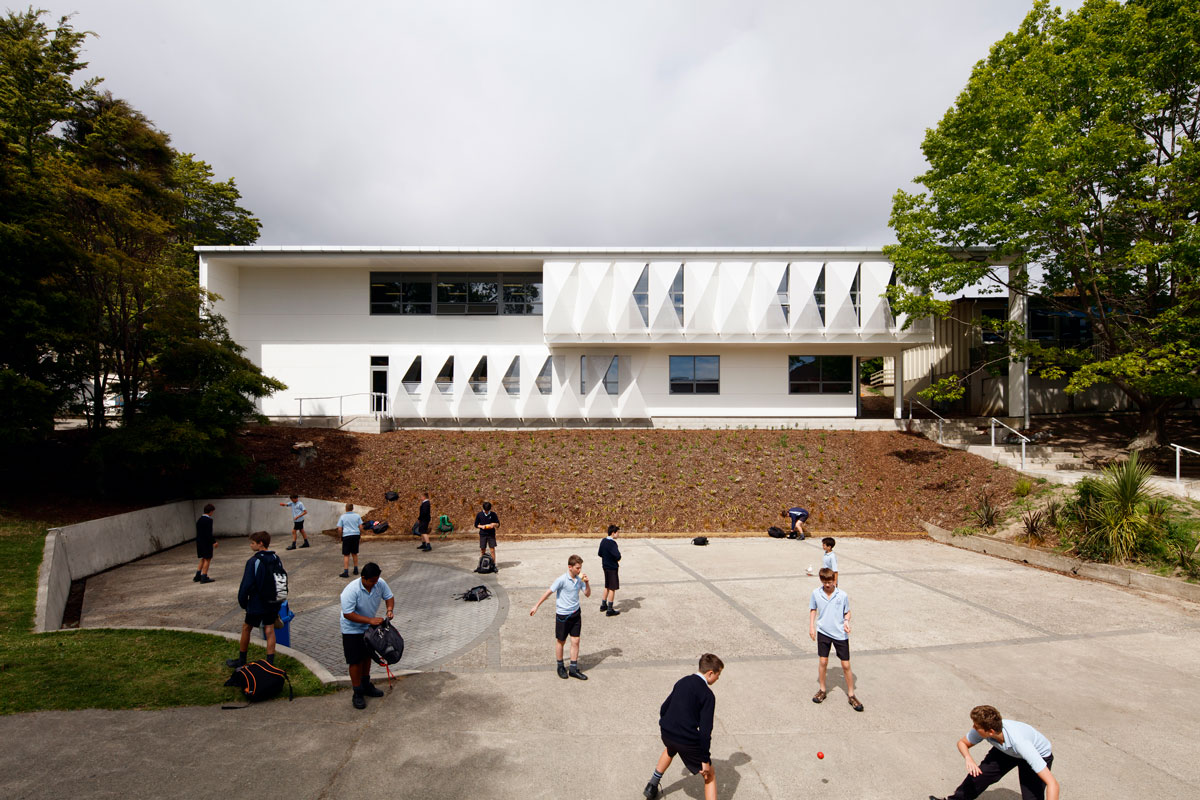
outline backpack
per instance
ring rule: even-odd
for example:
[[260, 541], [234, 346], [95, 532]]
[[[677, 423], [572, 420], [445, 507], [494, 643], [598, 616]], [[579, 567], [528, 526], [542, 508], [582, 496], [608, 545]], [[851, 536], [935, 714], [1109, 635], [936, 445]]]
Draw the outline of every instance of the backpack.
[[775, 526], [769, 526], [766, 533], [772, 538], [784, 538], [788, 536], [787, 532]]
[[467, 601], [482, 601], [492, 596], [492, 594], [486, 585], [479, 585], [455, 597]]
[[374, 653], [373, 660], [382, 665], [390, 665], [395, 664], [401, 659], [404, 649], [404, 641], [401, 635], [386, 618], [379, 626], [372, 626], [363, 634], [365, 643], [370, 651]]
[[481, 555], [477, 568], [473, 571], [484, 574], [495, 572], [496, 570], [494, 562], [490, 555], [485, 553]]
[[446, 533], [452, 532], [454, 528], [447, 514], [441, 514], [438, 518], [438, 523], [437, 528], [439, 532]]
[[266, 554], [260, 555], [256, 560], [255, 568], [258, 598], [263, 604], [276, 605], [285, 602], [288, 598], [289, 581], [287, 573], [277, 555], [271, 552], [269, 558], [265, 557]]
[[289, 701], [293, 699], [293, 692], [289, 677], [285, 671], [265, 660], [257, 660], [237, 668], [224, 685], [242, 689], [247, 700], [253, 702], [271, 699], [280, 693], [286, 680], [289, 690]]
[[387, 491], [384, 493], [385, 499], [389, 502], [396, 502], [399, 498], [399, 494], [394, 491]]
[[696, 537], [692, 540], [692, 544], [698, 546], [705, 546], [709, 544], [708, 537], [700, 536]]

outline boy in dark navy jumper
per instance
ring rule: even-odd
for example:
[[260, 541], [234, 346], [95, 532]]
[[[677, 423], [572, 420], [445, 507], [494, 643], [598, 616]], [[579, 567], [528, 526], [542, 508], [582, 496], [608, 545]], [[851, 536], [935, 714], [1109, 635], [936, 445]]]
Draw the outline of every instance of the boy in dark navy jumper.
[[238, 658], [225, 661], [228, 667], [239, 667], [245, 665], [252, 629], [263, 626], [268, 662], [274, 663], [276, 642], [274, 625], [280, 610], [281, 604], [266, 601], [261, 595], [260, 588], [268, 577], [268, 572], [279, 557], [269, 549], [271, 538], [269, 533], [264, 531], [251, 534], [248, 540], [253, 554], [246, 564], [238, 593], [239, 606], [246, 612], [240, 638]]
[[650, 800], [658, 797], [661, 780], [676, 754], [680, 755], [685, 767], [693, 774], [699, 773], [703, 775], [705, 800], [717, 800], [717, 789], [710, 751], [716, 697], [710, 688], [719, 678], [724, 666], [720, 658], [713, 654], [707, 653], [700, 657], [698, 671], [677, 681], [668, 697], [660, 707], [660, 732], [664, 748], [650, 780], [644, 789], [644, 796]]
[[196, 520], [196, 549], [199, 562], [193, 581], [201, 583], [210, 583], [216, 582], [207, 575], [214, 553], [214, 548], [220, 545], [215, 540], [212, 515], [216, 507], [210, 503], [204, 506], [202, 516]]
[[615, 592], [619, 587], [619, 577], [618, 572], [621, 556], [616, 540], [616, 536], [620, 529], [618, 525], [609, 525], [607, 531], [607, 537], [600, 542], [598, 554], [601, 558], [604, 577], [604, 588], [600, 610], [610, 616], [617, 616], [620, 612], [615, 609]]

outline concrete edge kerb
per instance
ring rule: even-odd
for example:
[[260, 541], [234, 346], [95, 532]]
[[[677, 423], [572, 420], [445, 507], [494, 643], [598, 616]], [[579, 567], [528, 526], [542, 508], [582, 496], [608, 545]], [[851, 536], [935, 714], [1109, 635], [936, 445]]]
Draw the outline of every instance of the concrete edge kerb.
[[1023, 546], [972, 535], [958, 536], [926, 521], [923, 526], [931, 538], [940, 543], [1004, 559], [1028, 564], [1064, 574], [1165, 595], [1200, 603], [1200, 585], [1191, 584], [1114, 565], [1090, 562]]
[[[349, 676], [336, 677], [312, 657], [300, 651], [284, 645], [276, 645], [276, 652], [294, 658], [305, 666], [324, 686], [351, 687]], [[240, 634], [215, 630], [170, 626], [159, 627], [151, 626], [106, 626], [87, 630], [136, 630], [185, 632], [216, 636], [236, 642], [240, 640]], [[418, 670], [396, 670], [391, 673], [398, 677], [418, 673]], [[46, 633], [61, 633], [74, 632], [74, 630], [57, 629]]]

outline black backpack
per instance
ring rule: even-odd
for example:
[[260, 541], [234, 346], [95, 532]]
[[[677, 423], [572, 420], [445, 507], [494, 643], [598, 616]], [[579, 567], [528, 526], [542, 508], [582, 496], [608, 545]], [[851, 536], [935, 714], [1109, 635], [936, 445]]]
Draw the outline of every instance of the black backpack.
[[709, 544], [708, 538], [704, 536], [699, 536], [692, 539], [692, 544], [698, 546], [705, 546]]
[[492, 594], [486, 585], [479, 585], [456, 597], [466, 601], [482, 601], [492, 596]]
[[478, 565], [475, 571], [477, 573], [485, 574], [495, 572], [496, 568], [493, 560], [490, 555], [485, 553], [486, 554], [481, 555]]
[[289, 579], [280, 559], [275, 553], [267, 551], [260, 554], [255, 565], [257, 592], [261, 603], [274, 605], [281, 604], [288, 599]]
[[404, 649], [404, 641], [401, 635], [391, 624], [389, 620], [385, 619], [379, 626], [372, 626], [363, 634], [365, 643], [370, 651], [374, 653], [373, 660], [382, 665], [390, 665], [395, 664], [401, 659]]
[[788, 536], [787, 532], [776, 526], [769, 526], [766, 533], [772, 538], [784, 538]]
[[411, 534], [415, 536], [420, 535], [420, 522], [415, 522], [411, 529]]
[[246, 699], [253, 702], [271, 699], [280, 693], [286, 680], [289, 690], [289, 701], [293, 699], [293, 692], [289, 677], [285, 671], [265, 660], [256, 660], [238, 668], [223, 685], [237, 687], [243, 691]]
[[399, 494], [394, 491], [387, 491], [384, 493], [385, 499], [389, 502], [396, 502], [399, 498]]

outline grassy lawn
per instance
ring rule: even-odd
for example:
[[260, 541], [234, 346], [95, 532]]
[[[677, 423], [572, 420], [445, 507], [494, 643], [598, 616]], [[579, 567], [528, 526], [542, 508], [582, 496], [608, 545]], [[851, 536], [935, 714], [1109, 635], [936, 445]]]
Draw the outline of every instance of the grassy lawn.
[[[78, 630], [44, 634], [32, 634], [38, 574], [47, 525], [0, 515], [0, 713], [91, 708], [120, 709], [143, 709], [190, 705], [207, 705], [238, 700], [235, 690], [222, 685], [231, 672], [223, 664], [237, 646], [221, 637], [170, 631]], [[329, 693], [298, 661], [280, 656], [277, 663], [288, 671], [297, 696]], [[261, 646], [251, 644], [250, 659], [266, 656]]]

